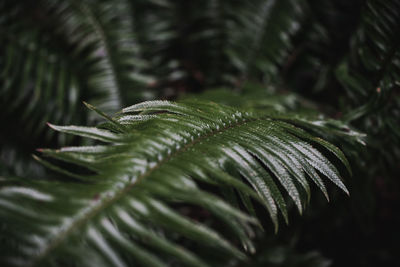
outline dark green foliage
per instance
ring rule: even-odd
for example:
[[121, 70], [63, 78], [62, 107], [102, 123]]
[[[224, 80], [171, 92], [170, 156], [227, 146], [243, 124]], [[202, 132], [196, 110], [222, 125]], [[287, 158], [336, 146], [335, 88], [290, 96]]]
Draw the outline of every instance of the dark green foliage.
[[[400, 38], [398, 32], [400, 28], [400, 4], [396, 1], [368, 1], [362, 11], [362, 19], [360, 28], [356, 35], [352, 49], [346, 62], [339, 66], [337, 70], [338, 78], [346, 88], [352, 108], [343, 118], [347, 121], [351, 121], [362, 129], [369, 129], [371, 145], [380, 151], [381, 155], [389, 165], [396, 164], [392, 160], [400, 156], [400, 152], [397, 148], [400, 143], [400, 121], [399, 117], [400, 111], [399, 89], [400, 69]], [[381, 133], [393, 133], [385, 136]]]
[[[346, 168], [350, 168], [346, 158], [338, 148], [274, 116], [258, 115], [207, 102], [186, 102], [181, 104], [165, 101], [153, 101], [138, 104], [124, 109], [120, 115], [110, 120], [100, 128], [50, 125], [55, 130], [98, 140], [107, 145], [68, 147], [58, 150], [40, 150], [47, 156], [81, 166], [95, 174], [89, 175], [74, 171], [67, 174], [78, 181], [66, 183], [44, 182], [28, 182], [15, 178], [7, 181], [1, 190], [1, 219], [7, 222], [7, 234], [18, 246], [12, 244], [3, 250], [5, 263], [50, 265], [62, 262], [72, 256], [78, 265], [90, 265], [94, 262], [122, 266], [132, 264], [132, 260], [147, 266], [161, 266], [163, 261], [146, 248], [158, 249], [168, 258], [172, 257], [187, 265], [204, 266], [208, 260], [199, 258], [165, 238], [175, 239], [176, 234], [240, 260], [246, 257], [226, 240], [239, 240], [246, 251], [255, 252], [250, 238], [252, 231], [248, 224], [258, 222], [255, 218], [239, 211], [239, 204], [232, 193], [237, 192], [248, 213], [255, 215], [252, 199], [265, 207], [268, 211], [276, 230], [278, 225], [278, 210], [288, 220], [286, 202], [282, 191], [286, 191], [301, 213], [310, 195], [309, 178], [328, 196], [325, 185], [318, 173], [322, 174], [348, 194], [338, 171], [312, 144], [319, 144], [339, 158]], [[179, 206], [184, 203], [196, 206], [209, 212], [229, 229], [230, 235], [225, 237], [185, 216], [171, 209], [168, 205]], [[229, 203], [201, 189], [197, 184], [207, 184], [230, 193]], [[86, 262], [83, 252], [91, 254], [91, 262]], [[307, 121], [299, 122], [300, 126], [312, 126]], [[42, 162], [51, 168], [58, 169], [54, 164]], [[27, 220], [31, 221], [29, 228], [24, 226]], [[13, 204], [18, 198], [20, 205]]]
[[[399, 265], [395, 248], [389, 245], [400, 237], [395, 230], [400, 220], [396, 207], [400, 204], [399, 189], [400, 130], [399, 63], [400, 3], [396, 0], [319, 1], [313, 0], [256, 0], [252, 1], [218, 0], [187, 1], [183, 0], [28, 0], [24, 1], [1, 1], [0, 9], [0, 266], [13, 266], [353, 266]], [[343, 192], [352, 193], [349, 199]]]
[[[10, 116], [14, 113], [20, 114], [20, 120], [16, 126], [23, 129], [34, 137], [42, 137], [46, 121], [57, 123], [83, 123], [94, 121], [80, 113], [88, 113], [81, 105], [82, 100], [88, 101], [107, 111], [117, 111], [126, 103], [144, 99], [136, 93], [121, 88], [139, 87], [139, 83], [134, 79], [135, 68], [138, 64], [135, 55], [136, 48], [129, 22], [125, 20], [127, 8], [127, 3], [121, 1], [116, 5], [110, 6], [110, 2], [98, 3], [91, 1], [67, 1], [61, 4], [56, 1], [43, 1], [1, 2], [1, 62], [1, 99], [2, 117]], [[51, 137], [52, 133], [46, 132], [47, 138]]]
[[[337, 238], [330, 238], [331, 234], [324, 234], [322, 229], [317, 235], [321, 237], [315, 243], [327, 242], [325, 251], [335, 251], [330, 255], [337, 260], [335, 266], [351, 265], [372, 266], [390, 263], [394, 265], [399, 264], [394, 252], [396, 249], [390, 245], [399, 236], [390, 234], [400, 220], [395, 211], [398, 205], [400, 185], [398, 179], [400, 173], [398, 163], [400, 155], [399, 144], [400, 107], [399, 102], [399, 52], [398, 33], [400, 29], [399, 1], [349, 1], [324, 1], [311, 6], [320, 7], [318, 14], [323, 37], [313, 36], [320, 40], [329, 40], [328, 45], [337, 45], [336, 49], [318, 47], [322, 53], [331, 55], [332, 61], [319, 54], [310, 61], [310, 53], [303, 51], [296, 56], [293, 72], [286, 73], [286, 81], [299, 90], [305, 92], [308, 97], [317, 101], [333, 116], [344, 120], [367, 134], [365, 150], [341, 144], [355, 171], [349, 182], [352, 194], [350, 210], [344, 207], [320, 221], [321, 212], [316, 212], [313, 219], [321, 224], [331, 223], [334, 218], [340, 214], [349, 214], [344, 219], [335, 219], [335, 226], [331, 228]], [[331, 243], [344, 238], [358, 249], [338, 249]], [[309, 67], [310, 62], [320, 67], [321, 75], [315, 75], [316, 71], [311, 71]], [[316, 85], [312, 93], [308, 83], [311, 76]], [[298, 75], [306, 71], [310, 74], [307, 79], [299, 79]], [[307, 42], [302, 34], [297, 37], [310, 46], [316, 42]], [[337, 38], [345, 33], [349, 33], [346, 38]], [[358, 229], [354, 232], [352, 225], [359, 225]], [[323, 5], [328, 5], [324, 17]], [[299, 81], [305, 83], [298, 86]], [[339, 16], [336, 21], [334, 14]], [[335, 108], [329, 110], [326, 106]]]

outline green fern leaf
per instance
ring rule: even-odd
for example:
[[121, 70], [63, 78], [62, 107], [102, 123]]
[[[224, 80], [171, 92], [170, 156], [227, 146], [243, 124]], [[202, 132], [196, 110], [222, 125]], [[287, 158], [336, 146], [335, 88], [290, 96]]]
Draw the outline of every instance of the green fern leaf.
[[[197, 255], [196, 251], [179, 246], [180, 240], [184, 239], [238, 261], [244, 260], [247, 256], [234, 245], [238, 240], [247, 251], [254, 252], [249, 227], [258, 223], [257, 219], [249, 215], [252, 211], [252, 200], [266, 207], [276, 230], [278, 226], [278, 214], [282, 214], [286, 221], [288, 217], [284, 189], [301, 212], [306, 204], [300, 195], [310, 193], [307, 176], [316, 183], [327, 194], [318, 171], [347, 193], [337, 169], [313, 144], [318, 143], [326, 147], [346, 163], [345, 159], [339, 150], [328, 142], [317, 139], [306, 131], [271, 116], [243, 111], [209, 102], [188, 101], [180, 103], [164, 101], [149, 101], [126, 108], [115, 118], [109, 118], [112, 123], [102, 125], [103, 129], [91, 127], [50, 125], [54, 130], [100, 141], [106, 144], [83, 147], [69, 147], [56, 150], [41, 150], [44, 155], [53, 158], [52, 162], [43, 160], [48, 166], [62, 170], [53, 160], [72, 163], [88, 170], [75, 171], [71, 176], [80, 178], [81, 182], [32, 181], [16, 179], [18, 184], [5, 184], [0, 189], [0, 217], [4, 226], [0, 233], [0, 238], [9, 240], [2, 253], [1, 260], [7, 265], [40, 266], [77, 264], [84, 266], [94, 264], [108, 266], [166, 266], [172, 259], [189, 266], [206, 266], [213, 263]], [[222, 223], [233, 235], [228, 237], [204, 222], [197, 221], [182, 212], [179, 207], [184, 204], [209, 211], [211, 217]], [[230, 188], [238, 193], [246, 203], [248, 213], [214, 193], [201, 189], [206, 184], [222, 191]]]

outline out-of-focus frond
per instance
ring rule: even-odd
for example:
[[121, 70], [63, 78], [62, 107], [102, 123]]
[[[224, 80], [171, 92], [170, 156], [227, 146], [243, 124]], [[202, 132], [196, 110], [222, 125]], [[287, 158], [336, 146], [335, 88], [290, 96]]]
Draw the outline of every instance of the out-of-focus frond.
[[399, 146], [400, 142], [400, 97], [399, 93], [400, 85], [400, 3], [396, 1], [383, 1], [367, 0], [365, 4], [362, 14], [360, 27], [353, 41], [351, 53], [347, 59], [338, 68], [336, 73], [338, 78], [347, 90], [352, 109], [346, 113], [344, 119], [353, 123], [368, 133], [370, 146], [376, 156], [378, 151], [380, 156], [375, 159], [381, 162], [375, 166], [385, 166], [384, 170], [392, 170], [400, 156]]
[[260, 80], [265, 77], [271, 80], [276, 80], [277, 70], [283, 63], [288, 51], [291, 47], [290, 36], [298, 29], [303, 15], [303, 2], [287, 0], [277, 1], [272, 0], [242, 1], [234, 1], [208, 0], [199, 2], [166, 0], [164, 1], [134, 1], [134, 6], [143, 12], [136, 14], [135, 25], [141, 25], [138, 35], [138, 41], [147, 57], [150, 61], [149, 72], [158, 79], [154, 86], [162, 88], [171, 88], [165, 90], [164, 95], [168, 97], [184, 92], [196, 92], [206, 87], [225, 86], [237, 86], [242, 81], [244, 76]]
[[348, 89], [351, 97], [356, 101], [363, 101], [372, 94], [383, 94], [385, 90], [389, 90], [392, 87], [398, 86], [400, 67], [400, 38], [398, 32], [400, 29], [400, 3], [397, 1], [383, 1], [367, 0], [365, 4], [364, 8], [361, 14], [361, 24], [357, 33], [353, 41], [351, 53], [345, 65], [340, 66], [338, 73], [338, 77]]
[[240, 22], [238, 29], [232, 29], [232, 47], [228, 48], [233, 61], [240, 69], [242, 75], [257, 78], [261, 77], [270, 81], [276, 80], [278, 73], [278, 68], [282, 66], [288, 54], [288, 50], [292, 47], [290, 37], [299, 29], [301, 21], [304, 15], [304, 2], [288, 0], [278, 1], [270, 0], [268, 1], [253, 1], [247, 2], [247, 8], [245, 12], [239, 12], [238, 19]]
[[2, 148], [1, 159], [6, 165], [14, 159], [27, 158], [37, 146], [53, 146], [67, 143], [64, 136], [55, 134], [46, 127], [46, 122], [50, 121], [60, 124], [86, 124], [98, 119], [81, 106], [82, 101], [88, 101], [108, 112], [119, 110], [123, 104], [138, 102], [152, 96], [146, 96], [142, 85], [148, 82], [138, 74], [142, 68], [143, 62], [139, 57], [139, 51], [133, 37], [134, 33], [130, 13], [130, 2], [126, 1], [57, 1], [49, 0], [31, 1], [3, 1], [0, 6], [0, 125], [8, 125], [2, 129], [0, 143]]
[[[130, 29], [129, 20], [128, 5], [126, 1], [111, 2], [106, 0], [100, 3], [89, 1], [66, 1], [62, 2], [50, 1], [5, 2], [1, 4], [1, 19], [0, 23], [1, 39], [0, 69], [2, 121], [12, 124], [17, 124], [19, 129], [30, 133], [31, 137], [38, 136], [43, 132], [46, 121], [61, 123], [84, 123], [88, 120], [85, 109], [81, 109], [81, 100], [89, 101], [107, 111], [115, 111], [121, 108], [123, 101], [134, 102], [142, 99], [135, 90], [139, 90], [138, 82], [134, 79], [135, 67], [135, 44], [132, 38], [133, 33]], [[13, 114], [20, 114], [19, 121], [6, 121]]]

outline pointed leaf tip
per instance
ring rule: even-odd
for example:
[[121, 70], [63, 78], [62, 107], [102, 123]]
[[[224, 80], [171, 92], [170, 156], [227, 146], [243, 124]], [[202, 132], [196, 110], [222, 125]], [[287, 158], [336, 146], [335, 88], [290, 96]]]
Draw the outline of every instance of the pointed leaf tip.
[[111, 117], [94, 106], [84, 101], [82, 101], [85, 106], [92, 111], [96, 112], [99, 115], [104, 118], [115, 126], [122, 132], [124, 132], [125, 129], [123, 125], [116, 121]]
[[57, 129], [56, 125], [49, 123], [51, 122], [46, 122], [47, 126], [54, 130], [58, 130]]
[[88, 108], [92, 110], [96, 109], [94, 107], [94, 106], [84, 101], [81, 102]]
[[345, 193], [348, 194], [346, 195], [350, 197], [350, 191], [348, 191], [347, 187]]

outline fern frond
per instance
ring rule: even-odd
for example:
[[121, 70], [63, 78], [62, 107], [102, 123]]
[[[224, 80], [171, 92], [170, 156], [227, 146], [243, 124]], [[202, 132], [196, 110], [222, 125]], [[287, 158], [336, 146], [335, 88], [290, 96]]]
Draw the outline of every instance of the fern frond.
[[400, 44], [400, 38], [398, 32], [400, 28], [400, 6], [397, 0], [393, 0], [384, 2], [371, 0], [365, 1], [361, 16], [361, 24], [357, 33], [354, 39], [349, 58], [338, 69], [337, 76], [342, 83], [348, 90], [350, 95], [356, 103], [364, 102], [369, 98], [373, 98], [370, 104], [377, 104], [377, 98], [384, 94], [393, 87], [398, 87], [399, 74], [400, 70], [400, 54], [399, 50]]
[[0, 11], [1, 50], [0, 59], [1, 106], [2, 120], [7, 121], [7, 117], [14, 113], [21, 114], [17, 123], [19, 130], [23, 129], [32, 136], [39, 137], [44, 134], [51, 135], [51, 131], [43, 134], [45, 122], [50, 121], [61, 124], [84, 123], [88, 120], [93, 122], [93, 118], [88, 118], [85, 110], [80, 108], [82, 100], [89, 101], [107, 112], [119, 110], [123, 104], [122, 98], [130, 103], [143, 100], [140, 90], [132, 91], [141, 83], [134, 77], [140, 63], [136, 61], [136, 44], [132, 39], [133, 31], [129, 24], [128, 1], [121, 1], [111, 6], [109, 1], [104, 1], [100, 4], [89, 1], [66, 1], [62, 3], [50, 0], [43, 0], [34, 3], [30, 1], [17, 3], [2, 3]]
[[48, 0], [32, 1], [28, 0], [20, 2], [1, 2], [0, 10], [0, 124], [7, 125], [1, 133], [1, 154], [11, 154], [3, 160], [6, 164], [16, 158], [20, 162], [14, 165], [26, 164], [26, 168], [21, 168], [14, 173], [22, 175], [21, 171], [31, 169], [30, 155], [38, 145], [50, 147], [69, 144], [76, 141], [50, 130], [45, 126], [48, 121], [58, 124], [80, 124], [93, 123], [99, 119], [82, 107], [81, 102], [86, 101], [94, 104], [106, 112], [114, 112], [122, 108], [124, 103], [133, 103], [154, 97], [150, 91], [146, 94], [140, 89], [146, 81], [138, 78], [143, 64], [137, 45], [133, 38], [134, 32], [129, 11], [131, 6], [130, 1], [120, 1], [116, 3], [109, 1], [61, 1]]
[[378, 172], [368, 170], [368, 176], [373, 177], [382, 175], [382, 171], [395, 174], [388, 174], [383, 176], [397, 176], [396, 163], [400, 153], [398, 146], [400, 142], [400, 119], [398, 115], [400, 111], [400, 102], [399, 93], [400, 85], [399, 81], [400, 77], [400, 3], [395, 0], [382, 1], [366, 0], [361, 13], [361, 22], [357, 33], [354, 37], [349, 55], [336, 70], [336, 76], [346, 90], [348, 97], [346, 101], [350, 107], [343, 118], [347, 123], [351, 122], [360, 129], [368, 133], [369, 150], [363, 157], [381, 168]]
[[143, 26], [138, 32], [139, 42], [150, 62], [149, 72], [158, 79], [155, 86], [165, 89], [171, 87], [176, 89], [174, 93], [189, 92], [196, 92], [204, 88], [215, 86], [237, 86], [244, 76], [258, 80], [264, 75], [271, 79], [276, 76], [278, 67], [282, 62], [291, 44], [289, 37], [298, 29], [299, 23], [303, 14], [302, 10], [303, 2], [287, 0], [280, 1], [268, 0], [259, 0], [248, 2], [213, 0], [198, 2], [183, 2], [167, 0], [159, 1], [135, 2], [132, 7], [142, 10], [135, 18], [136, 24]]
[[267, 80], [271, 80], [278, 75], [278, 67], [282, 65], [285, 58], [291, 46], [291, 42], [290, 38], [300, 27], [301, 20], [304, 15], [304, 5], [303, 1], [296, 1], [288, 0], [278, 1], [270, 0], [268, 1], [253, 1], [248, 3], [246, 12], [240, 12], [240, 19], [243, 25], [241, 30], [236, 32], [236, 34], [232, 33], [234, 40], [232, 43], [233, 48], [231, 53], [235, 56], [234, 62], [238, 62], [241, 67], [244, 76], [249, 76], [256, 79], [258, 75], [265, 75]]
[[[40, 29], [40, 24], [32, 24], [26, 6], [19, 3], [2, 3], [1, 10], [2, 19], [1, 24], [1, 52], [0, 59], [1, 71], [0, 76], [1, 88], [1, 118], [3, 124], [12, 113], [20, 113], [20, 119], [23, 123], [23, 128], [34, 137], [39, 136], [44, 130], [44, 122], [49, 120], [70, 123], [76, 120], [70, 116], [63, 116], [63, 113], [76, 109], [76, 103], [79, 96], [78, 90], [79, 82], [73, 68], [74, 63], [65, 52], [72, 48], [69, 43], [64, 43], [64, 51], [56, 51], [49, 40], [51, 35], [45, 33], [46, 28]], [[51, 99], [57, 99], [54, 105], [47, 104]], [[56, 104], [58, 112], [54, 112]], [[41, 10], [45, 15], [47, 10]]]
[[[4, 226], [0, 232], [1, 238], [9, 240], [2, 252], [2, 259], [5, 263], [15, 265], [69, 265], [73, 262], [83, 266], [97, 264], [109, 266], [164, 266], [176, 260], [186, 265], [197, 266], [216, 265], [211, 259], [198, 257], [196, 251], [179, 245], [182, 240], [190, 240], [196, 243], [195, 247], [205, 247], [225, 256], [224, 260], [217, 265], [226, 264], [227, 257], [242, 260], [246, 257], [234, 244], [238, 241], [250, 252], [254, 251], [247, 227], [257, 221], [232, 203], [228, 203], [216, 194], [208, 192], [201, 188], [206, 185], [223, 190], [230, 187], [240, 195], [248, 212], [252, 214], [254, 201], [265, 206], [277, 230], [279, 212], [287, 221], [288, 213], [286, 193], [301, 212], [306, 204], [305, 196], [309, 197], [310, 187], [308, 180], [313, 180], [327, 197], [327, 191], [321, 175], [326, 177], [348, 194], [338, 170], [315, 145], [319, 144], [347, 165], [344, 155], [334, 146], [283, 120], [271, 116], [243, 111], [209, 102], [187, 101], [180, 103], [164, 101], [152, 101], [137, 104], [124, 109], [119, 115], [99, 128], [78, 126], [51, 126], [54, 130], [97, 140], [106, 144], [87, 147], [68, 147], [57, 150], [41, 150], [45, 156], [78, 166], [71, 176], [80, 179], [83, 183], [18, 180], [17, 186], [9, 183], [0, 188], [0, 216]], [[180, 208], [184, 203], [206, 210], [230, 231], [230, 237], [218, 232], [204, 222], [198, 222], [183, 213]], [[59, 169], [56, 164], [45, 161], [52, 168]]]
[[[81, 32], [85, 31], [91, 33], [86, 41], [97, 44], [93, 53], [97, 58], [96, 66], [98, 70], [90, 77], [89, 85], [95, 88], [103, 88], [114, 95], [118, 104], [111, 104], [111, 110], [127, 103], [137, 102], [144, 99], [143, 91], [134, 88], [145, 85], [138, 78], [138, 72], [141, 71], [142, 65], [146, 64], [140, 56], [140, 49], [137, 42], [134, 38], [135, 31], [131, 13], [132, 3], [128, 1], [124, 0], [122, 1], [104, 1], [100, 2], [94, 1], [70, 1], [71, 8], [83, 28]], [[106, 108], [96, 105], [104, 110]]]

